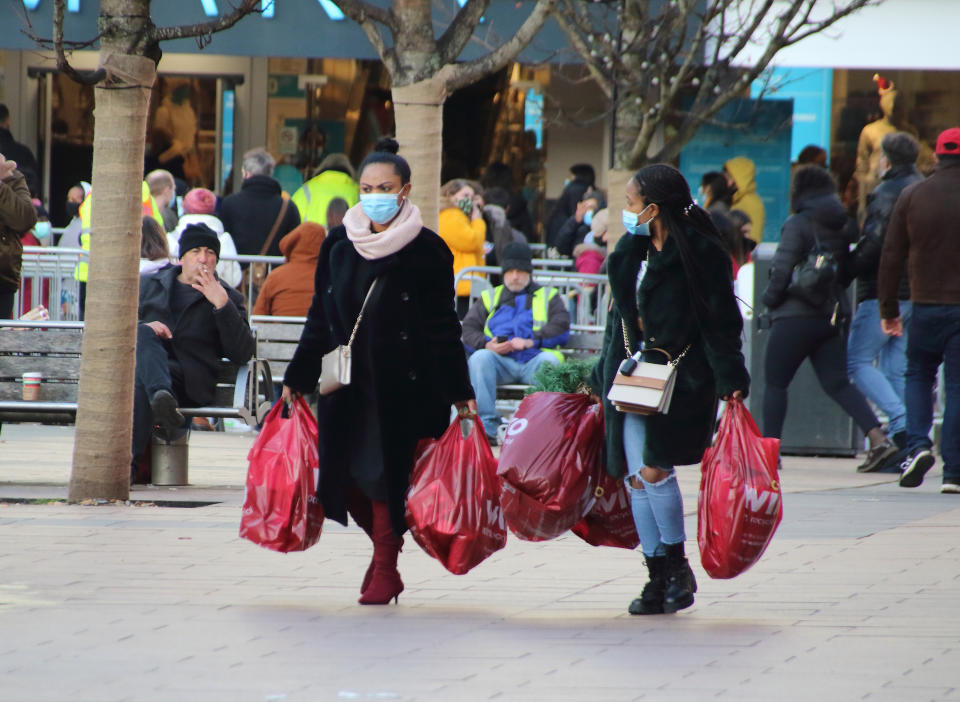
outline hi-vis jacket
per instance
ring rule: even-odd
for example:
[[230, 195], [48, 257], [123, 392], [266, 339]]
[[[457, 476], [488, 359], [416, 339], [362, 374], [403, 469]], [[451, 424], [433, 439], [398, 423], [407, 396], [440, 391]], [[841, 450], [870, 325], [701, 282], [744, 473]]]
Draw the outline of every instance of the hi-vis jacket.
[[532, 282], [525, 290], [515, 294], [502, 285], [491, 291], [485, 291], [472, 307], [462, 322], [464, 344], [470, 352], [483, 348], [488, 341], [496, 337], [533, 339], [535, 344], [532, 348], [511, 352], [508, 356], [521, 363], [527, 362], [544, 350], [549, 350], [562, 360], [562, 355], [557, 349], [569, 340], [570, 319], [569, 313], [563, 298], [554, 287], [543, 288]]
[[[90, 236], [92, 217], [92, 189], [86, 195], [80, 206], [80, 215], [82, 230], [80, 237], [81, 248], [90, 252]], [[147, 184], [142, 182], [141, 198], [142, 216], [152, 216], [163, 228], [163, 219], [159, 208], [151, 195]], [[74, 278], [81, 282], [87, 282], [88, 276], [88, 262], [80, 261], [74, 271]]]

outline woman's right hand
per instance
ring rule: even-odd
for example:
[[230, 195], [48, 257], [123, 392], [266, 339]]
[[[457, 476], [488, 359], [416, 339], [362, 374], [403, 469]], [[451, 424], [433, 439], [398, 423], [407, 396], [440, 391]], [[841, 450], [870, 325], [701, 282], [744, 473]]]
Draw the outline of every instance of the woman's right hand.
[[302, 393], [284, 384], [282, 388], [281, 398], [285, 404], [289, 405], [302, 397]]

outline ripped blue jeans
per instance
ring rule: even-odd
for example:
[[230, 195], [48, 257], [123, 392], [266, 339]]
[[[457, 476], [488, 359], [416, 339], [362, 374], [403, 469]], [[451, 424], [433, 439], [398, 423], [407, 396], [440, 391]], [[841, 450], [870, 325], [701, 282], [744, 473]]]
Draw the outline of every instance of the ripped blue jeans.
[[[641, 549], [645, 556], [664, 556], [664, 544], [682, 543], [685, 539], [682, 497], [673, 466], [654, 466], [660, 470], [670, 472], [669, 476], [661, 481], [652, 483], [642, 479], [641, 470], [644, 466], [643, 452], [646, 441], [646, 416], [626, 413], [624, 419], [623, 444], [629, 473], [625, 479], [631, 496], [632, 513], [641, 543]], [[632, 488], [629, 480], [637, 475], [643, 483], [643, 489]]]

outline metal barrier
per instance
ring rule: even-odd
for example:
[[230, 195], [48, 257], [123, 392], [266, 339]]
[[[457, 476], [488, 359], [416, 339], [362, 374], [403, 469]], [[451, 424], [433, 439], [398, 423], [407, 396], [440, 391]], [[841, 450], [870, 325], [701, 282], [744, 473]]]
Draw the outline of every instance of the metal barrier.
[[83, 249], [72, 248], [46, 247], [26, 246], [23, 253], [20, 288], [15, 299], [13, 316], [17, 317], [41, 304], [46, 297], [50, 319], [56, 321], [75, 321], [79, 319], [80, 304], [79, 281], [75, 279], [74, 272], [78, 263], [89, 259], [89, 252]]
[[[555, 287], [565, 297], [571, 317], [571, 331], [603, 333], [605, 326], [610, 297], [610, 288], [608, 279], [605, 275], [581, 273], [574, 271], [533, 269], [532, 279], [540, 285]], [[493, 287], [488, 278], [491, 274], [496, 275], [502, 274], [501, 267], [479, 266], [472, 266], [461, 269], [455, 277], [454, 290], [459, 282], [469, 280], [471, 284], [470, 301], [471, 307], [484, 291]]]

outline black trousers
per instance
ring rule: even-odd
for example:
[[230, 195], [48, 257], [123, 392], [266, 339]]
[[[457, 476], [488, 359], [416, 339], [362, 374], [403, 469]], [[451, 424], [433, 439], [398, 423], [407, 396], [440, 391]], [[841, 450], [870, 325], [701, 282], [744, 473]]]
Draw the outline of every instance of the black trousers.
[[154, 423], [150, 401], [154, 394], [162, 389], [172, 392], [182, 407], [187, 401], [187, 396], [184, 390], [182, 375], [176, 365], [172, 365], [164, 341], [149, 327], [142, 323], [138, 325], [136, 355], [135, 388], [133, 422], [132, 452], [135, 457], [146, 449]]
[[881, 424], [858, 388], [851, 384], [846, 373], [846, 355], [841, 336], [842, 330], [830, 324], [828, 319], [817, 317], [797, 317], [774, 320], [767, 342], [765, 364], [765, 392], [763, 402], [763, 431], [765, 436], [781, 438], [788, 402], [788, 388], [795, 374], [804, 360], [809, 358], [822, 388], [855, 422], [864, 433]]
[[0, 319], [12, 319], [13, 317], [14, 300], [16, 293], [14, 292], [0, 292]]

